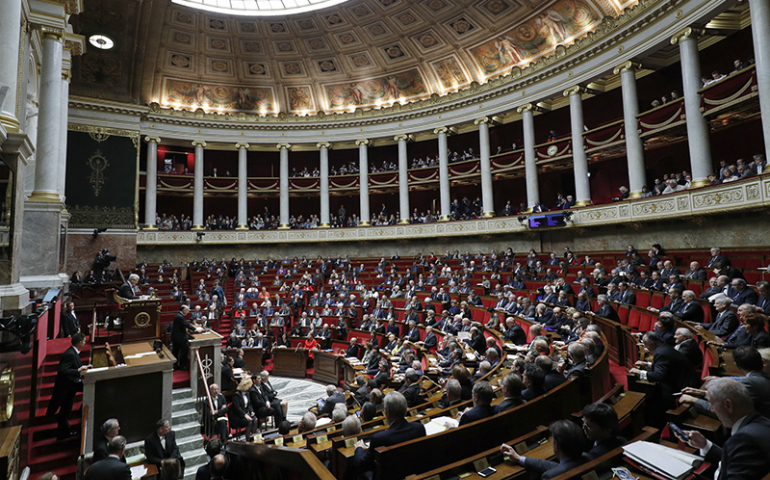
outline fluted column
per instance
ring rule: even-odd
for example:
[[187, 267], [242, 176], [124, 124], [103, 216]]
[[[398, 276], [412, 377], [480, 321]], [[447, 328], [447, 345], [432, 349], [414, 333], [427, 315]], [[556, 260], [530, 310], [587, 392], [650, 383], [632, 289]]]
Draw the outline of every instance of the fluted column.
[[20, 38], [21, 34], [21, 22], [22, 0], [0, 0], [0, 58], [0, 84], [9, 86], [4, 102], [0, 107], [0, 121], [7, 131], [13, 131], [18, 129], [19, 123], [16, 112], [17, 107], [16, 103], [18, 83]]
[[289, 151], [292, 145], [288, 144], [278, 144], [277, 147], [280, 151], [280, 179], [279, 177], [280, 201], [279, 229], [286, 229], [290, 228], [289, 223]]
[[331, 144], [327, 142], [317, 143], [317, 146], [320, 150], [320, 226], [323, 228], [330, 228], [329, 180], [329, 170], [328, 151], [331, 146]]
[[66, 187], [67, 142], [68, 136], [68, 100], [71, 74], [69, 70], [62, 71], [61, 82], [61, 100], [62, 104], [61, 111], [60, 135], [58, 169], [58, 190], [63, 203], [66, 201], [65, 191]]
[[581, 86], [573, 86], [562, 93], [570, 99], [570, 110], [572, 141], [573, 167], [575, 186], [575, 194], [576, 206], [585, 206], [591, 204], [590, 190], [588, 172], [588, 163], [584, 147], [583, 136], [584, 124], [582, 104], [582, 94], [586, 91]]
[[439, 221], [450, 221], [451, 201], [448, 162], [448, 155], [447, 134], [449, 130], [447, 127], [438, 127], [433, 132], [438, 135], [439, 163], [440, 187], [440, 209], [441, 209]]
[[[761, 116], [766, 159], [770, 159], [770, 52], [770, 27], [770, 0], [750, 0], [749, 4], [756, 69], [757, 83]], [[765, 168], [764, 173], [770, 173], [770, 161]]]
[[696, 187], [704, 186], [708, 184], [707, 176], [713, 171], [709, 137], [708, 123], [700, 112], [701, 102], [701, 96], [698, 90], [702, 87], [700, 63], [697, 40], [702, 31], [688, 27], [672, 37], [671, 44], [679, 44], [682, 73], [683, 93], [686, 117], [686, 123], [692, 178], [691, 186]]
[[58, 192], [58, 182], [60, 153], [61, 131], [64, 127], [61, 123], [62, 93], [62, 81], [61, 77], [63, 48], [62, 39], [63, 31], [54, 29], [42, 28], [43, 54], [40, 87], [40, 104], [34, 190], [29, 199], [30, 201], [53, 202], [61, 202]]
[[204, 148], [206, 145], [206, 141], [193, 141], [192, 144], [195, 148], [194, 179], [194, 195], [193, 230], [201, 230], [204, 228], [203, 215], [203, 198], [204, 194], [203, 189], [204, 165]]
[[486, 218], [493, 217], [495, 212], [491, 169], [489, 133], [489, 125], [490, 121], [489, 117], [482, 117], [473, 122], [479, 126], [480, 154], [481, 185], [482, 193], [482, 216]]
[[157, 156], [157, 147], [161, 140], [159, 137], [151, 137], [149, 136], [144, 139], [147, 143], [146, 187], [145, 190], [145, 202], [144, 229], [156, 229], [157, 197], [157, 169], [158, 165]]
[[359, 226], [370, 226], [370, 221], [369, 187], [368, 186], [368, 150], [369, 140], [365, 139], [355, 141], [359, 148], [359, 158], [360, 210]]
[[238, 221], [237, 230], [248, 230], [248, 178], [247, 155], [249, 147], [248, 143], [239, 142], [235, 145], [238, 150]]
[[408, 225], [410, 217], [409, 191], [408, 182], [408, 171], [407, 144], [408, 136], [403, 134], [393, 137], [398, 143], [398, 157], [399, 179], [399, 204], [400, 216], [399, 223]]
[[538, 175], [536, 163], [535, 148], [535, 135], [533, 113], [536, 107], [531, 104], [526, 104], [517, 108], [517, 112], [522, 114], [524, 150], [527, 206], [530, 210], [537, 203], [539, 203], [539, 192]]
[[646, 175], [643, 143], [638, 132], [637, 116], [639, 112], [639, 107], [635, 73], [642, 65], [628, 61], [614, 68], [614, 74], [621, 74], [624, 121], [624, 130], [627, 154], [629, 185], [629, 198], [640, 198], [642, 189], [646, 182]]

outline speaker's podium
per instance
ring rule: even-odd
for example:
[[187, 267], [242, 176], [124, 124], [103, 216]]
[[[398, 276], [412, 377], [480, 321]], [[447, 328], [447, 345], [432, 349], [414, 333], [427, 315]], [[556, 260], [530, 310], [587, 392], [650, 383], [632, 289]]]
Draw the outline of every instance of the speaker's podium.
[[[117, 305], [118, 308], [110, 312], [111, 316], [119, 317], [122, 333], [122, 343], [144, 340], [148, 340], [160, 338], [160, 322], [161, 300], [157, 298], [142, 298], [135, 300], [129, 300], [118, 296], [115, 289], [106, 290], [108, 302], [112, 305]], [[99, 337], [96, 327], [93, 336]]]
[[111, 418], [119, 419], [122, 434], [129, 443], [141, 441], [155, 430], [155, 423], [162, 418], [171, 418], [173, 378], [173, 365], [175, 359], [167, 347], [159, 341], [153, 340], [111, 345], [92, 346], [91, 361], [93, 368], [82, 373], [83, 383], [83, 420], [85, 436], [83, 450], [86, 453], [93, 451], [94, 440], [103, 422]]

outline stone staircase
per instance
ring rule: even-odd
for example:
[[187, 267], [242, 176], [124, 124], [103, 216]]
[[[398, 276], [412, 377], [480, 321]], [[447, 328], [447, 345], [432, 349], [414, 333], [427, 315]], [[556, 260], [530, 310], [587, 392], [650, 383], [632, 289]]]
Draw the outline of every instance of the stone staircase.
[[184, 476], [185, 480], [194, 480], [198, 468], [206, 463], [207, 459], [200, 430], [200, 416], [195, 408], [191, 388], [173, 389], [172, 410], [172, 428], [176, 435], [176, 441], [181, 454], [185, 461], [186, 467]]

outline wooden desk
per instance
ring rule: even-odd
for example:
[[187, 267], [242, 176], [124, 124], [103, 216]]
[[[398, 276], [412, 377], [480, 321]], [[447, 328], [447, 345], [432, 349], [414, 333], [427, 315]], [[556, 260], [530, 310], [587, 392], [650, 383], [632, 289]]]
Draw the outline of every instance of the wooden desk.
[[[292, 349], [273, 349], [273, 375], [278, 376], [283, 376], [301, 378], [305, 378], [306, 376], [308, 351], [302, 348]], [[317, 352], [313, 353], [317, 356]]]
[[248, 370], [253, 373], [258, 373], [262, 371], [263, 365], [263, 358], [264, 352], [262, 348], [243, 348], [244, 354], [244, 361]]
[[314, 366], [313, 379], [330, 384], [338, 385], [341, 371], [341, 366], [344, 358], [333, 353], [323, 352], [318, 351], [314, 355]]
[[[111, 346], [113, 351], [119, 353], [118, 357], [122, 356], [125, 366], [107, 367], [85, 371], [81, 374], [83, 379], [83, 403], [88, 407], [83, 421], [86, 426], [85, 452], [93, 452], [93, 438], [104, 421], [115, 416], [115, 412], [120, 412], [121, 416], [133, 420], [122, 425], [121, 433], [131, 443], [143, 440], [149, 431], [153, 431], [158, 418], [169, 418], [171, 413], [174, 356], [164, 345], [158, 354], [153, 349], [153, 341]], [[103, 349], [94, 348], [91, 353], [95, 356], [103, 353]]]

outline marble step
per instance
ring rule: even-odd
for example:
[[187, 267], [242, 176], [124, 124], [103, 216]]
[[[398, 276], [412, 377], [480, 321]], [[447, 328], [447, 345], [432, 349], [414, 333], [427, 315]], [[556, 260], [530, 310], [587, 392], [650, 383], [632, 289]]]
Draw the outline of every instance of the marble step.
[[193, 436], [185, 437], [177, 440], [177, 445], [181, 453], [188, 452], [192, 452], [198, 449], [203, 450], [203, 442], [202, 438], [199, 434]]
[[200, 431], [201, 427], [198, 421], [182, 423], [174, 423], [173, 430], [178, 438], [185, 438], [189, 436], [193, 436], [197, 435], [200, 436]]
[[184, 409], [186, 410], [172, 411], [172, 424], [174, 425], [200, 421], [200, 416], [195, 409]]
[[172, 391], [172, 400], [179, 400], [187, 398], [192, 399], [192, 392], [191, 388], [183, 388], [181, 389], [177, 389]]

